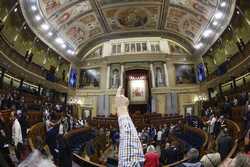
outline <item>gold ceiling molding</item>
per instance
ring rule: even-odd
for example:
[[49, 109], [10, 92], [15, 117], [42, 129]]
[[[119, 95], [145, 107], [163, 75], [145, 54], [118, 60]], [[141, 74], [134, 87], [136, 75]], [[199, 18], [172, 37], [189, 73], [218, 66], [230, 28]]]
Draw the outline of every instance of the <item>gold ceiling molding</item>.
[[[196, 54], [195, 45], [203, 38], [203, 34], [209, 26], [212, 21], [217, 10], [224, 12], [225, 17], [221, 23], [222, 29], [215, 29], [216, 34], [221, 34], [228, 24], [231, 19], [231, 15], [234, 10], [235, 0], [225, 0], [227, 6], [222, 9], [221, 0], [209, 0], [205, 1], [197, 0], [33, 0], [31, 1], [19, 0], [23, 14], [28, 24], [39, 38], [43, 40], [48, 46], [52, 48], [67, 59], [77, 63], [88, 50], [101, 42], [116, 38], [120, 38], [150, 36], [163, 37], [168, 38], [170, 33], [173, 40], [187, 48], [192, 54]], [[214, 35], [211, 39], [208, 39], [207, 45], [205, 45], [204, 50], [207, 49], [218, 36]], [[39, 21], [34, 19], [39, 15], [42, 19]]]

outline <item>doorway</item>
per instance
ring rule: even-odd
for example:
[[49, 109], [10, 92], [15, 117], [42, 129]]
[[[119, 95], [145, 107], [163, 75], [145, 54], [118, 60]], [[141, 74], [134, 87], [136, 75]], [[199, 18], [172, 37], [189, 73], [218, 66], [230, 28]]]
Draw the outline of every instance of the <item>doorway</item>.
[[125, 90], [125, 94], [129, 99], [130, 102], [129, 107], [129, 112], [132, 114], [136, 112], [137, 113], [142, 113], [151, 112], [151, 79], [149, 70], [139, 69], [132, 69], [134, 70], [129, 70], [125, 72], [125, 80], [124, 86]]

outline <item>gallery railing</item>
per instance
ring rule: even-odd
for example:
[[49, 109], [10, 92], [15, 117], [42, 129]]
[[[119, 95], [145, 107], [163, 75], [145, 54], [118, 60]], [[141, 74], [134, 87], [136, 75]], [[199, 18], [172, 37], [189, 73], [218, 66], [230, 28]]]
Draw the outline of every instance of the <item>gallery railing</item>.
[[[19, 52], [16, 49], [13, 44], [10, 43], [3, 33], [0, 33], [0, 55], [5, 56], [6, 56], [17, 64], [21, 66], [21, 67], [34, 73], [44, 78], [46, 78], [46, 76], [48, 72], [48, 70], [47, 70], [41, 66], [37, 64], [31, 62], [31, 63], [26, 62], [23, 55]], [[57, 83], [64, 85], [66, 85], [66, 83], [60, 80], [58, 80]]]

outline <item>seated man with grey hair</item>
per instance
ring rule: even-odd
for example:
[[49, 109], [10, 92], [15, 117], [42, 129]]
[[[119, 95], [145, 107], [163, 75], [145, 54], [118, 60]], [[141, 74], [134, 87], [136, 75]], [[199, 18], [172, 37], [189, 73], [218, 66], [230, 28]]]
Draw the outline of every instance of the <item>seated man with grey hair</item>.
[[199, 158], [199, 152], [196, 148], [192, 148], [188, 151], [187, 156], [188, 161], [183, 163], [177, 166], [180, 167], [204, 167], [200, 161]]
[[219, 165], [219, 167], [249, 167], [250, 165], [250, 160], [249, 156], [245, 155], [247, 154], [238, 153], [236, 157], [232, 159], [230, 158], [225, 159], [222, 164]]

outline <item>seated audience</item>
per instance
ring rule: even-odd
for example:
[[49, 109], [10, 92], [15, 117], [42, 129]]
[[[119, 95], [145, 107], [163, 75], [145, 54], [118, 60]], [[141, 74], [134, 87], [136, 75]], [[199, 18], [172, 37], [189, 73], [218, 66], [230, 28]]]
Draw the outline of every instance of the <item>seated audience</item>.
[[59, 167], [72, 167], [72, 152], [71, 147], [67, 141], [63, 138], [62, 137], [58, 137], [58, 146], [59, 154], [58, 152], [59, 159], [58, 157], [59, 161]]
[[250, 129], [249, 129], [246, 134], [244, 138], [244, 143], [245, 151], [249, 156], [250, 154]]
[[178, 157], [177, 153], [177, 149], [173, 146], [169, 145], [171, 144], [167, 142], [165, 146], [166, 147], [161, 150], [160, 161], [162, 165], [165, 165], [173, 163], [177, 161], [177, 157]]
[[223, 163], [218, 166], [221, 167], [249, 167], [250, 165], [250, 160], [249, 156], [239, 153], [240, 154], [236, 154], [238, 155], [234, 158], [233, 159], [229, 158], [224, 161], [223, 162]]
[[227, 128], [224, 128], [222, 134], [218, 136], [217, 143], [218, 152], [219, 152], [221, 156], [221, 159], [227, 158], [226, 157], [230, 151], [233, 145], [233, 138], [230, 136]]
[[200, 160], [204, 167], [217, 167], [221, 162], [221, 158], [219, 153], [217, 152], [210, 151], [212, 152], [205, 155], [200, 159], [202, 160]]
[[5, 145], [8, 141], [5, 127], [5, 123], [4, 125], [5, 122], [3, 118], [1, 112], [0, 114], [0, 166], [4, 167], [8, 167], [8, 164], [5, 158], [6, 158], [5, 151]]
[[43, 157], [41, 153], [37, 150], [36, 150], [32, 152], [23, 162], [18, 165], [18, 167], [56, 167], [56, 165], [54, 165], [52, 161]]
[[160, 156], [159, 155], [156, 151], [154, 146], [153, 145], [149, 145], [147, 149], [147, 153], [145, 155], [145, 160], [144, 167], [159, 167], [160, 163], [159, 160]]
[[188, 151], [187, 155], [188, 161], [181, 164], [176, 167], [203, 167], [202, 163], [199, 161], [199, 151], [197, 149], [193, 148], [192, 148]]

